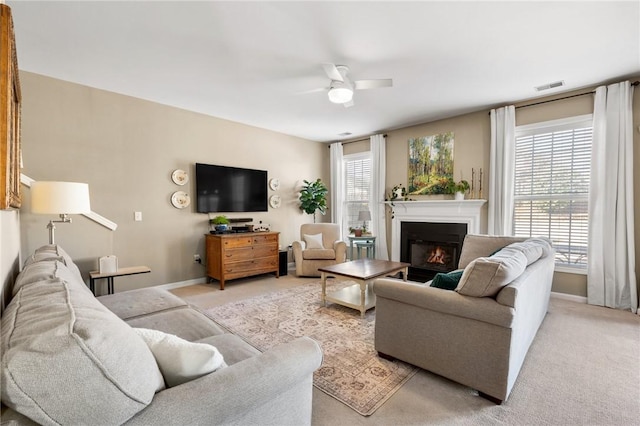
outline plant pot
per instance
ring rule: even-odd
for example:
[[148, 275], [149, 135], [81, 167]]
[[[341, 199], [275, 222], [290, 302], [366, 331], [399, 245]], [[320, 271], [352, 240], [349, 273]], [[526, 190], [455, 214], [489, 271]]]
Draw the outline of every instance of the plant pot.
[[456, 192], [455, 195], [455, 200], [464, 200], [465, 198], [464, 192]]
[[226, 224], [217, 224], [219, 225], [215, 225], [215, 230], [219, 232], [226, 231], [228, 227], [228, 225]]
[[362, 235], [362, 230], [360, 229], [356, 230], [354, 230], [354, 235], [357, 237], [361, 237]]

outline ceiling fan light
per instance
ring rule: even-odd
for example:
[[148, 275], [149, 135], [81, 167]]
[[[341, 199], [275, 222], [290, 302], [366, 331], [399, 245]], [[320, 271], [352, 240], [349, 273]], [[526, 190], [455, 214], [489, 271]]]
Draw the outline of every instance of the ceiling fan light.
[[329, 100], [333, 103], [341, 104], [346, 103], [351, 101], [353, 97], [353, 90], [347, 87], [332, 87], [328, 92]]

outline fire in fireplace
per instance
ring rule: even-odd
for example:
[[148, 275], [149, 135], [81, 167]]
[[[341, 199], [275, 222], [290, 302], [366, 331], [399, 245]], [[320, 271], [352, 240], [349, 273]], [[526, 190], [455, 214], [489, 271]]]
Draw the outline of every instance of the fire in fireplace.
[[411, 264], [413, 267], [425, 269], [433, 271], [450, 271], [455, 269], [455, 261], [457, 258], [457, 245], [453, 244], [438, 242], [426, 242], [418, 240], [411, 242]]
[[458, 223], [413, 222], [401, 222], [401, 246], [400, 261], [412, 263], [409, 269], [409, 279], [417, 281], [427, 281], [431, 279], [439, 272], [448, 272], [456, 269], [459, 259], [460, 252], [464, 238], [467, 232], [467, 225]]

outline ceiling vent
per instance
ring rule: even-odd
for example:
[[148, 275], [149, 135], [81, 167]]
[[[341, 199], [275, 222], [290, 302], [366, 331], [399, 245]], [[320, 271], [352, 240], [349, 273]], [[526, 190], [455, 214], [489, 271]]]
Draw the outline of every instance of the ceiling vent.
[[350, 132], [344, 132], [337, 135], [343, 137], [344, 137], [352, 135], [352, 133]]
[[555, 88], [564, 86], [565, 85], [564, 81], [556, 81], [558, 82], [554, 82], [539, 86], [535, 87], [535, 90], [539, 92]]

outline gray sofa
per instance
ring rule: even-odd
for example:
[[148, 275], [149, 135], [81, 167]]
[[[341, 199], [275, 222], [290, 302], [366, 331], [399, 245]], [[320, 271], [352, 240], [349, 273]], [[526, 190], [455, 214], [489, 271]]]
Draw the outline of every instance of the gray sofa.
[[529, 348], [547, 312], [554, 269], [555, 252], [548, 240], [480, 235], [467, 235], [463, 244], [459, 266], [464, 271], [455, 291], [387, 278], [376, 280], [373, 285], [376, 302], [375, 347], [382, 357], [399, 359], [473, 388], [483, 396], [498, 404], [507, 399], [513, 387]]
[[[2, 424], [71, 424], [128, 425], [172, 424], [176, 425], [215, 424], [293, 424], [311, 424], [312, 373], [322, 364], [322, 353], [317, 343], [309, 338], [301, 338], [262, 353], [223, 328], [170, 292], [153, 287], [95, 298], [85, 284], [78, 269], [67, 254], [59, 246], [44, 246], [28, 258], [14, 285], [13, 298], [4, 310], [2, 318]], [[212, 345], [222, 354], [226, 366], [210, 373], [187, 379], [184, 383], [168, 388], [156, 358], [158, 348], [147, 344], [136, 328], [159, 330], [186, 340], [184, 344], [215, 351]], [[188, 342], [198, 342], [206, 345], [194, 345]]]

